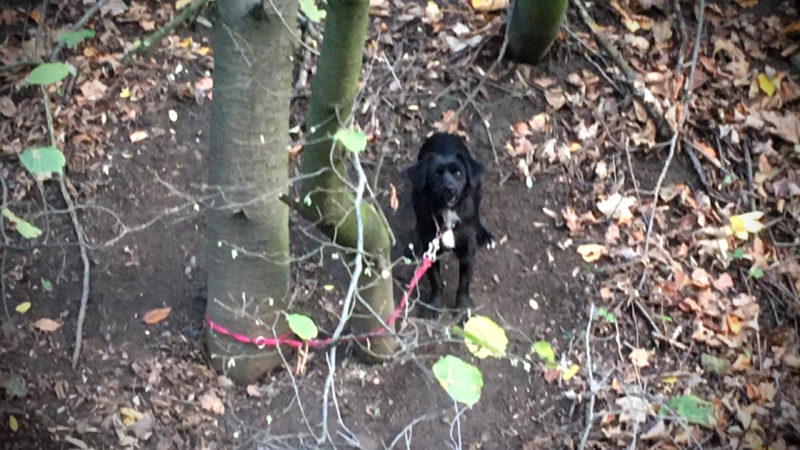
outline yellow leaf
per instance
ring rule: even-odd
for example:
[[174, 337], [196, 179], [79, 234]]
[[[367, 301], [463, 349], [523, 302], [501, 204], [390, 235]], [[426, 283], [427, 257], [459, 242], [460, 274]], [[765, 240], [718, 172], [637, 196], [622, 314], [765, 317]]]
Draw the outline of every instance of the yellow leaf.
[[13, 415], [9, 415], [9, 427], [12, 432], [14, 432], [18, 431], [19, 425], [17, 420], [15, 416]]
[[746, 240], [748, 237], [748, 233], [757, 233], [763, 229], [763, 225], [758, 221], [764, 214], [763, 212], [757, 211], [746, 213], [729, 217], [730, 230], [725, 230], [730, 234], [734, 234], [739, 240]]
[[663, 377], [660, 381], [664, 384], [669, 385], [674, 385], [678, 381], [677, 377], [673, 376], [668, 376], [667, 377]]
[[143, 414], [133, 409], [125, 407], [121, 407], [120, 412], [123, 416], [123, 425], [127, 426], [134, 422], [135, 422], [143, 418], [144, 416]]
[[576, 375], [579, 370], [580, 366], [576, 364], [573, 364], [567, 368], [562, 374], [562, 378], [564, 381], [568, 381]]
[[190, 37], [186, 37], [179, 42], [179, 46], [182, 48], [186, 48], [190, 46], [192, 42], [192, 38]]
[[334, 285], [330, 284], [327, 284], [323, 286], [323, 289], [327, 292], [333, 291], [334, 289]]
[[22, 302], [15, 307], [15, 311], [20, 314], [24, 314], [25, 313], [29, 310], [31, 306], [31, 302]]
[[725, 316], [728, 329], [734, 334], [738, 334], [741, 330], [743, 326], [743, 322], [739, 317], [732, 315], [727, 315]]
[[607, 251], [604, 245], [597, 244], [585, 244], [577, 247], [577, 252], [583, 257], [584, 261], [589, 262], [593, 262], [599, 260]]
[[197, 53], [198, 54], [202, 56], [206, 56], [210, 50], [211, 49], [207, 46], [200, 46], [202, 47], [198, 48]]
[[762, 73], [757, 76], [759, 86], [763, 92], [770, 96], [774, 94], [776, 87], [773, 81], [769, 79], [766, 75]]
[[131, 93], [129, 88], [125, 87], [126, 88], [122, 88], [119, 95], [120, 98], [126, 99], [130, 97]]
[[484, 12], [497, 10], [507, 8], [509, 4], [509, 0], [472, 0], [471, 3], [472, 7], [477, 11]]
[[493, 321], [486, 316], [474, 315], [465, 323], [464, 330], [468, 335], [464, 340], [469, 351], [479, 359], [483, 359], [489, 356], [500, 357], [504, 355], [507, 347], [508, 341], [505, 331]]
[[175, 9], [176, 11], [181, 9], [188, 5], [191, 1], [192, 0], [176, 0], [175, 5]]

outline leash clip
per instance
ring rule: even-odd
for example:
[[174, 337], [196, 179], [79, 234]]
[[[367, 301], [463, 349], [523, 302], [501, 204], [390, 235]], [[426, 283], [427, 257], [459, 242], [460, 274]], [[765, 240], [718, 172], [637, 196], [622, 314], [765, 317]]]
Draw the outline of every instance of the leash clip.
[[437, 253], [438, 253], [440, 246], [440, 236], [437, 236], [430, 242], [427, 250], [423, 256], [428, 259], [432, 262], [435, 262]]

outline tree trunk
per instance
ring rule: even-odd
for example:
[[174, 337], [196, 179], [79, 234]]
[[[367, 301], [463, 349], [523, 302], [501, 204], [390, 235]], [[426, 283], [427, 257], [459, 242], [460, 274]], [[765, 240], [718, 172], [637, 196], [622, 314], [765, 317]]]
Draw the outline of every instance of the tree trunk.
[[566, 10], [567, 0], [515, 0], [509, 21], [508, 46], [508, 56], [513, 61], [532, 65], [540, 61], [550, 48], [558, 32]]
[[[307, 219], [318, 224], [318, 228], [337, 243], [348, 248], [356, 248], [357, 228], [353, 194], [341, 178], [347, 176], [349, 159], [346, 150], [331, 139], [350, 114], [358, 87], [368, 20], [369, 0], [329, 0], [327, 17], [317, 71], [312, 81], [312, 89], [306, 121], [307, 141], [302, 154], [302, 173], [310, 174], [323, 170], [323, 172], [304, 181], [301, 188], [302, 195], [299, 210]], [[360, 208], [363, 225], [363, 248], [368, 257], [369, 269], [360, 277], [359, 294], [370, 307], [384, 319], [390, 315], [394, 307], [391, 276], [382, 279], [381, 273], [389, 270], [390, 238], [381, 211], [371, 204], [362, 203]], [[381, 325], [362, 303], [358, 301], [351, 325], [353, 333], [360, 334], [380, 329]], [[361, 348], [374, 356], [386, 356], [392, 354], [397, 344], [385, 334], [361, 343]]]
[[[288, 328], [279, 314], [283, 309], [288, 295], [290, 278], [289, 255], [288, 207], [278, 198], [288, 190], [289, 101], [290, 97], [293, 41], [290, 32], [278, 14], [293, 24], [298, 2], [291, 0], [272, 0], [278, 12], [254, 0], [228, 0], [216, 3], [218, 19], [214, 26], [213, 43], [215, 62], [208, 165], [209, 192], [217, 195], [207, 213], [206, 250], [208, 277], [207, 316], [232, 332], [252, 337], [258, 335], [272, 336], [272, 326], [279, 335]], [[213, 365], [239, 383], [250, 383], [281, 362], [275, 349], [261, 349], [209, 331], [207, 343]]]

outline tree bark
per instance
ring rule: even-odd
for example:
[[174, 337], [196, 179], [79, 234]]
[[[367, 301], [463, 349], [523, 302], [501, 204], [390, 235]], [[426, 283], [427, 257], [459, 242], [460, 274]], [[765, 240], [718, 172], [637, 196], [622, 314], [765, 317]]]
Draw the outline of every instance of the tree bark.
[[567, 0], [515, 0], [509, 21], [508, 46], [508, 56], [513, 61], [532, 65], [540, 61], [550, 48], [560, 28], [561, 23], [565, 15]]
[[[350, 114], [358, 87], [368, 22], [369, 0], [329, 0], [323, 43], [316, 74], [311, 83], [312, 90], [306, 122], [307, 141], [302, 154], [302, 173], [309, 174], [324, 171], [304, 181], [301, 188], [302, 197], [298, 209], [309, 220], [317, 223], [318, 228], [338, 244], [352, 249], [356, 247], [357, 231], [354, 196], [342, 179], [347, 176], [349, 159], [346, 150], [331, 139]], [[363, 202], [360, 207], [363, 225], [363, 247], [370, 267], [360, 278], [359, 295], [381, 318], [386, 319], [394, 308], [391, 276], [384, 278], [380, 274], [389, 269], [390, 238], [381, 211], [373, 205]], [[357, 302], [350, 329], [358, 335], [380, 329], [381, 325], [362, 303]], [[375, 357], [389, 356], [397, 346], [394, 339], [385, 334], [362, 342], [361, 349]]]
[[[279, 198], [288, 188], [289, 104], [290, 99], [293, 43], [291, 34], [278, 14], [294, 22], [298, 2], [291, 0], [272, 0], [275, 8], [253, 0], [227, 0], [215, 3], [219, 13], [212, 40], [215, 62], [208, 167], [209, 191], [216, 196], [207, 213], [206, 250], [208, 277], [208, 298], [206, 313], [210, 319], [234, 332], [249, 336], [264, 335], [272, 338], [272, 327], [279, 335], [288, 328], [280, 315], [286, 303], [290, 283], [288, 208]], [[207, 344], [213, 366], [238, 383], [250, 383], [282, 362], [275, 349], [262, 349], [210, 331], [207, 337]]]

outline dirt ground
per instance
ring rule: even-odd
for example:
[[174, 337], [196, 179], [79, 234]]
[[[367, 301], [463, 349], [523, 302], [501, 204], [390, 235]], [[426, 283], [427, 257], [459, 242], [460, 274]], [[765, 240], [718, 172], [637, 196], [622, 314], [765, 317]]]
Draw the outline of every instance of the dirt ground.
[[[207, 448], [318, 448], [326, 367], [325, 352], [311, 352], [303, 376], [279, 369], [248, 389], [235, 386], [209, 369], [202, 342], [204, 309], [203, 210], [194, 204], [202, 193], [207, 170], [209, 101], [188, 101], [176, 94], [177, 86], [206, 70], [199, 62], [191, 62], [174, 80], [146, 94], [144, 112], [131, 121], [108, 123], [120, 129], [102, 157], [72, 179], [77, 188], [92, 185], [79, 216], [93, 242], [108, 244], [91, 249], [91, 288], [84, 331], [84, 346], [77, 370], [70, 368], [83, 269], [67, 214], [53, 215], [48, 222], [52, 240], [31, 251], [9, 249], [4, 264], [8, 305], [29, 301], [34, 305], [25, 316], [7, 314], [3, 317], [0, 380], [20, 379], [25, 396], [0, 396], [0, 446], [4, 448]], [[338, 446], [370, 449], [399, 448], [535, 449], [576, 447], [585, 428], [586, 400], [573, 392], [588, 389], [588, 381], [580, 376], [569, 386], [547, 381], [540, 370], [498, 359], [476, 360], [460, 345], [440, 338], [447, 317], [437, 322], [411, 318], [405, 331], [418, 333], [417, 345], [390, 362], [378, 365], [360, 364], [345, 347], [338, 352], [335, 386], [337, 405], [329, 405], [327, 413], [330, 436]], [[488, 84], [460, 121], [474, 155], [486, 165], [482, 211], [485, 223], [498, 239], [497, 249], [479, 252], [472, 292], [477, 312], [494, 318], [509, 334], [509, 354], [526, 355], [534, 341], [545, 340], [564, 358], [583, 365], [588, 306], [597, 296], [604, 268], [583, 262], [573, 246], [592, 240], [586, 236], [571, 244], [569, 230], [547, 213], [567, 206], [584, 207], [592, 198], [591, 168], [564, 165], [536, 173], [529, 189], [515, 171], [516, 161], [502, 145], [511, 139], [511, 126], [548, 109], [543, 93], [519, 82], [514, 70], [503, 62], [497, 82]], [[459, 70], [445, 67], [427, 89], [404, 98], [395, 92], [381, 114], [402, 116], [397, 125], [370, 144], [388, 149], [380, 174], [378, 199], [399, 241], [393, 253], [398, 256], [412, 237], [413, 215], [403, 171], [411, 164], [422, 141], [447, 109], [457, 109], [466, 96], [462, 86], [475, 86], [475, 82], [455, 83]], [[293, 262], [293, 286], [301, 308], [324, 325], [332, 317], [317, 305], [336, 302], [344, 292], [341, 276], [326, 257]], [[480, 401], [471, 409], [456, 408], [429, 369], [438, 357], [450, 352], [477, 364], [485, 379]], [[547, 61], [527, 74], [529, 80], [544, 76], [560, 79], [591, 66], [563, 42], [556, 45]], [[664, 150], [633, 153], [632, 163], [640, 191], [652, 191], [663, 165]], [[698, 354], [661, 347], [669, 356], [658, 361], [653, 373], [681, 372]], [[686, 157], [676, 157], [664, 183], [700, 184]], [[611, 367], [618, 349], [609, 330], [604, 331], [594, 350], [599, 368]], [[309, 224], [292, 215], [293, 255], [314, 249], [299, 230]], [[622, 330], [624, 342], [649, 341], [648, 325], [636, 319]], [[152, 418], [137, 429], [126, 428], [121, 408], [128, 408]], [[143, 313], [166, 305], [173, 309], [168, 317], [156, 325], [143, 324]], [[29, 323], [39, 317], [55, 318], [64, 325], [54, 333], [40, 332]], [[495, 37], [474, 58], [483, 68], [490, 66], [499, 44]], [[453, 296], [455, 260], [445, 258], [446, 299]], [[163, 75], [174, 65], [157, 52], [149, 70]], [[56, 209], [65, 207], [58, 190], [48, 185], [46, 202]], [[611, 447], [598, 425], [589, 436], [594, 448]], [[292, 125], [301, 124], [305, 98], [294, 100]], [[150, 139], [131, 144], [128, 134], [135, 129], [151, 130]], [[567, 126], [573, 113], [563, 109], [553, 115], [552, 123]], [[392, 210], [386, 193], [390, 184], [398, 188], [399, 209]], [[208, 32], [201, 28], [180, 33], [207, 44]], [[399, 284], [405, 283], [414, 267], [401, 265], [394, 274]], [[399, 76], [408, 81], [426, 74], [413, 65]], [[392, 75], [388, 70], [365, 83], [372, 89]], [[404, 125], [406, 105], [425, 105]], [[210, 410], [203, 406], [209, 397], [220, 399], [223, 410]], [[369, 153], [364, 163], [371, 176], [377, 164], [375, 153]], [[19, 430], [8, 430], [8, 414], [19, 420]], [[425, 47], [409, 37], [411, 52]], [[52, 290], [43, 289], [42, 278], [52, 282]], [[173, 123], [167, 113], [172, 109], [180, 119]], [[321, 286], [333, 283], [330, 293]]]

